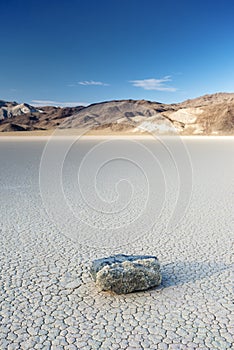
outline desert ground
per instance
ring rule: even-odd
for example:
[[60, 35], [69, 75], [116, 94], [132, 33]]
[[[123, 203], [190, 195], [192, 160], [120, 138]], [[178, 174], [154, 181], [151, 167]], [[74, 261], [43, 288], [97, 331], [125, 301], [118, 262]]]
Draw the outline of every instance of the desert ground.
[[[0, 137], [1, 240], [0, 317], [0, 349], [107, 349], [179, 349], [231, 349], [233, 340], [232, 270], [234, 163], [234, 137], [195, 138], [191, 137], [158, 141], [153, 138], [103, 138], [87, 137], [76, 142], [68, 138], [51, 141], [49, 137], [8, 137]], [[89, 266], [93, 259], [111, 255], [115, 253], [156, 255], [161, 263], [162, 286], [146, 291], [123, 295], [116, 295], [105, 292], [98, 292], [89, 274]]]

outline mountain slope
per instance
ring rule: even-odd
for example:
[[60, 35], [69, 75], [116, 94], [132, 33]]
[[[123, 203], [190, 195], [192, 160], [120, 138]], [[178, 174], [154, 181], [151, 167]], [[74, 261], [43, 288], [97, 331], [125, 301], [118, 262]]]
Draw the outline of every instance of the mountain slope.
[[171, 134], [176, 132], [182, 135], [234, 135], [234, 93], [217, 93], [219, 94], [207, 95], [194, 99], [175, 104], [166, 104], [141, 100], [124, 100], [104, 102], [91, 105], [87, 107], [82, 106], [61, 108], [53, 106], [36, 108], [26, 104], [18, 104], [15, 102], [10, 102], [0, 101], [0, 131], [52, 130], [57, 128], [64, 129], [70, 128], [107, 133], [113, 133], [117, 132], [126, 133], [131, 133], [152, 132], [164, 134]]
[[[45, 130], [49, 130], [54, 129], [60, 125], [64, 120], [85, 107], [82, 106], [60, 108], [62, 107], [47, 106], [38, 108], [25, 104], [18, 104], [15, 102], [10, 102], [0, 101], [0, 132], [15, 131], [22, 131]], [[25, 106], [22, 109], [21, 106]]]
[[17, 116], [23, 115], [29, 113], [40, 112], [36, 108], [25, 103], [19, 104], [16, 103], [18, 102], [9, 102], [1, 100], [0, 101], [0, 120], [2, 120], [10, 118]]

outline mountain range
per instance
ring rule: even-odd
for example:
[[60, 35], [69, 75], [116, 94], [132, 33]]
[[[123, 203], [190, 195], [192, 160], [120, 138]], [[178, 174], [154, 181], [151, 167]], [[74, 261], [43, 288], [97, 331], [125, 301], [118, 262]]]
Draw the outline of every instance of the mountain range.
[[143, 100], [124, 100], [110, 101], [93, 104], [86, 107], [82, 106], [72, 107], [57, 107], [53, 106], [35, 107], [25, 103], [9, 102], [0, 100], [0, 132], [25, 131], [64, 129], [76, 129], [85, 130], [92, 133], [124, 133], [128, 134], [135, 133], [153, 132], [163, 134], [169, 134], [178, 133], [182, 135], [234, 135], [234, 93], [215, 93], [217, 94], [206, 95], [179, 103], [171, 104], [167, 104]]

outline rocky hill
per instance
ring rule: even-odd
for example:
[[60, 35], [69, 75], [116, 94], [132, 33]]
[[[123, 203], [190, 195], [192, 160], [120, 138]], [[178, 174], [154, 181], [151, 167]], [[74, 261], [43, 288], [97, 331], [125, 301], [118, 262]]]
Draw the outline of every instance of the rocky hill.
[[18, 104], [15, 102], [10, 102], [0, 101], [0, 132], [13, 131], [42, 130], [52, 130], [56, 128], [65, 129], [75, 128], [99, 133], [133, 133], [154, 132], [162, 134], [171, 134], [176, 132], [182, 135], [234, 135], [234, 93], [216, 93], [218, 94], [207, 95], [194, 99], [175, 104], [165, 104], [141, 100], [124, 100], [104, 102], [91, 105], [87, 107], [80, 106], [63, 108], [50, 106], [37, 108], [26, 104]]
[[24, 114], [38, 112], [38, 111], [36, 108], [25, 103], [19, 104], [16, 102], [9, 102], [1, 100], [0, 101], [0, 120], [2, 120], [10, 118], [17, 116], [24, 115]]
[[66, 107], [64, 108], [52, 106], [47, 106], [38, 108], [31, 106], [27, 104], [17, 104], [16, 102], [12, 102], [0, 101], [0, 132], [17, 131], [49, 130], [57, 128], [61, 124], [68, 118], [79, 111], [84, 108], [83, 106], [71, 107]]

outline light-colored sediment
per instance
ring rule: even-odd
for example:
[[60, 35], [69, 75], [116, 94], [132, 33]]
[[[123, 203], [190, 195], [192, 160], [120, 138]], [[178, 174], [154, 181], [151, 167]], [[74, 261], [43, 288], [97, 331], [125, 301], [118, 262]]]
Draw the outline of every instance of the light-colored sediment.
[[47, 141], [53, 138], [58, 140], [75, 138], [79, 140], [116, 140], [114, 139], [143, 140], [171, 139], [192, 140], [234, 140], [234, 136], [213, 136], [205, 135], [201, 136], [197, 135], [189, 136], [185, 136], [175, 135], [177, 136], [169, 135], [159, 135], [152, 133], [139, 134], [139, 133], [130, 134], [112, 133], [107, 133], [83, 134], [79, 132], [73, 133], [71, 129], [71, 133], [67, 132], [63, 133], [50, 131], [42, 132], [29, 131], [27, 132], [5, 132], [0, 134], [0, 141], [25, 141]]
[[[39, 166], [45, 140], [30, 141], [2, 139], [0, 143], [1, 237], [0, 251], [1, 257], [0, 301], [1, 305], [0, 322], [0, 349], [50, 349], [54, 350], [67, 349], [185, 349], [229, 349], [233, 340], [233, 322], [231, 322], [232, 302], [232, 279], [231, 274], [233, 226], [233, 180], [234, 166], [233, 159], [234, 139], [216, 139], [202, 140], [184, 139], [190, 154], [193, 171], [193, 192], [187, 212], [177, 227], [170, 234], [163, 228], [163, 223], [167, 218], [167, 209], [162, 215], [150, 231], [122, 247], [104, 247], [97, 241], [97, 245], [74, 244], [69, 235], [63, 235], [48, 216], [43, 206], [39, 185]], [[158, 257], [162, 267], [163, 281], [161, 287], [149, 291], [121, 296], [116, 296], [98, 292], [88, 272], [90, 260], [122, 252], [126, 254], [152, 254]], [[82, 153], [78, 157], [76, 153], [69, 158], [64, 187], [68, 198], [77, 186], [71, 172], [77, 171], [76, 161]], [[158, 152], [150, 140], [144, 143], [154, 152]], [[117, 225], [116, 216], [109, 220]], [[94, 145], [96, 141], [90, 138], [90, 144]], [[58, 207], [62, 204], [58, 201], [53, 204]], [[104, 183], [103, 188], [108, 192], [108, 186]], [[140, 180], [141, 173], [135, 173]]]

